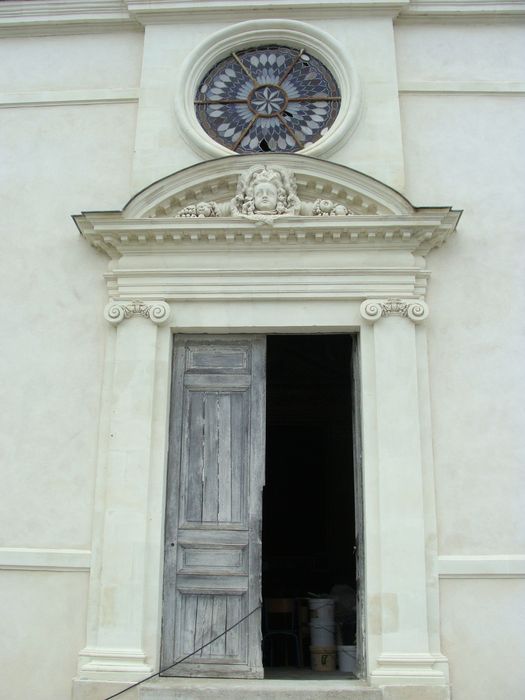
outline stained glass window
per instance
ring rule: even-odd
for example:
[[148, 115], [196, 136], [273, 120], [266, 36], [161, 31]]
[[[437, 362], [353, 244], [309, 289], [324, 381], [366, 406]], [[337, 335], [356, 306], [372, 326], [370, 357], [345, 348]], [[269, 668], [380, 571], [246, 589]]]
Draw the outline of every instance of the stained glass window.
[[306, 51], [282, 46], [265, 46], [234, 52], [211, 69], [198, 87], [195, 102], [197, 118], [207, 133], [216, 141], [237, 153], [269, 152], [295, 152], [320, 139], [335, 121], [340, 108], [340, 96], [338, 87], [331, 73], [321, 62]]

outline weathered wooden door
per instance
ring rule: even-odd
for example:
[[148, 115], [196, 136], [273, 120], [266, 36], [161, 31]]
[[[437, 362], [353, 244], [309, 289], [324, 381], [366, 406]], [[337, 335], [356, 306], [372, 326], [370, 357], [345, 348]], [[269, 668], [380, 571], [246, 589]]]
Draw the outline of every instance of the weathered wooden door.
[[162, 647], [162, 669], [206, 646], [163, 675], [263, 677], [260, 628], [261, 570], [261, 506], [264, 477], [265, 371], [265, 338], [258, 336], [176, 336], [174, 350], [166, 523]]

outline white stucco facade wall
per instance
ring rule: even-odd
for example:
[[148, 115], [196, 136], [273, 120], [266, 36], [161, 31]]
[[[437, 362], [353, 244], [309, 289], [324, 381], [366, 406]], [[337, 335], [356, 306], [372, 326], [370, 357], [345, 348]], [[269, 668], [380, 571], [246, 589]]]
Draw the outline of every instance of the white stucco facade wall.
[[[203, 159], [193, 152], [175, 123], [172, 108], [177, 68], [191, 44], [230, 24], [230, 18], [199, 23], [194, 32], [187, 18], [176, 27], [164, 25], [133, 31], [35, 36], [27, 29], [0, 36], [0, 169], [2, 200], [2, 355], [3, 419], [0, 506], [0, 618], [5, 622], [0, 659], [3, 693], [12, 700], [68, 700], [80, 648], [84, 645], [98, 428], [106, 327], [101, 313], [108, 297], [102, 277], [108, 261], [79, 237], [70, 215], [81, 211], [121, 209], [132, 194], [152, 181]], [[495, 18], [398, 20], [383, 16], [303, 17], [350, 49], [363, 85], [363, 119], [330, 160], [361, 170], [400, 190], [416, 206], [450, 205], [465, 210], [456, 236], [427, 259], [432, 276], [427, 300], [432, 314], [427, 320], [439, 547], [442, 649], [449, 658], [453, 700], [521, 700], [525, 679], [522, 660], [525, 652], [525, 507], [521, 475], [524, 424], [523, 327], [524, 296], [520, 268], [523, 217], [525, 77], [523, 25]]]
[[[0, 38], [2, 100], [32, 100], [32, 106], [17, 105], [0, 108], [0, 168], [2, 208], [2, 295], [7, 313], [2, 314], [2, 352], [1, 377], [3, 414], [1, 442], [0, 542], [1, 634], [0, 664], [3, 696], [18, 700], [69, 698], [80, 646], [85, 643], [86, 606], [101, 386], [104, 357], [105, 323], [100, 312], [107, 300], [103, 276], [108, 262], [81, 241], [70, 215], [78, 210], [101, 208], [119, 209], [129, 197], [137, 103], [76, 104], [71, 100], [80, 96], [105, 98], [95, 91], [111, 88], [136, 88], [140, 78], [142, 34], [79, 36]], [[45, 104], [58, 98], [66, 104]]]
[[[450, 576], [451, 557], [463, 561], [462, 573], [441, 579], [442, 651], [450, 657], [453, 697], [462, 699], [502, 697], [519, 699], [525, 685], [523, 665], [525, 606], [523, 573], [515, 578], [510, 572], [525, 549], [525, 494], [522, 484], [524, 408], [522, 398], [525, 381], [523, 360], [525, 293], [520, 267], [525, 247], [520, 231], [524, 207], [519, 194], [525, 176], [523, 131], [516, 127], [525, 121], [525, 94], [504, 92], [525, 77], [525, 55], [520, 26], [484, 23], [469, 27], [420, 25], [398, 26], [396, 41], [401, 99], [407, 197], [415, 204], [426, 204], [430, 184], [433, 200], [440, 205], [454, 201], [464, 209], [458, 236], [429, 258], [432, 275], [428, 298], [433, 317], [428, 322], [439, 546], [443, 570]], [[435, 82], [437, 91], [416, 92], [415, 87], [428, 89]]]

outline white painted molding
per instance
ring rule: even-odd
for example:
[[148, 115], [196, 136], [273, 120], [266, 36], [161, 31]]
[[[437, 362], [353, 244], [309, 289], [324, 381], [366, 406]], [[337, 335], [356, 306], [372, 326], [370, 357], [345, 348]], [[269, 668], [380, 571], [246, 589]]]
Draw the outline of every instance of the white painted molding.
[[[261, 163], [259, 156], [237, 156], [201, 163], [152, 184], [131, 200], [121, 212], [89, 212], [73, 217], [81, 233], [96, 248], [112, 258], [110, 269], [105, 275], [109, 296], [116, 305], [108, 307], [106, 319], [115, 324], [126, 316], [126, 306], [137, 300], [146, 305], [156, 300], [308, 299], [403, 300], [405, 315], [417, 322], [425, 317], [425, 308], [417, 300], [424, 298], [429, 274], [423, 256], [446, 241], [455, 229], [460, 213], [449, 208], [415, 208], [397, 192], [370, 177], [336, 164], [297, 155], [281, 155], [267, 158], [264, 164], [284, 166], [296, 174], [298, 198], [305, 204], [322, 196], [344, 204], [358, 213], [346, 216], [291, 215], [270, 217], [264, 220], [242, 216], [187, 218], [177, 215], [181, 208], [202, 200], [228, 204], [235, 195], [239, 176], [255, 162]], [[142, 312], [139, 305], [138, 310], [128, 309], [128, 316]]]
[[179, 73], [180, 77], [176, 93], [183, 98], [177, 99], [174, 106], [178, 124], [189, 145], [195, 152], [204, 157], [235, 156], [234, 152], [213, 140], [200, 125], [195, 112], [194, 99], [199, 84], [209, 69], [233, 51], [254, 46], [274, 43], [305, 49], [321, 60], [333, 74], [341, 92], [341, 105], [337, 118], [325, 136], [300, 151], [301, 155], [320, 156], [325, 157], [335, 150], [343, 139], [347, 139], [359, 122], [362, 104], [359, 78], [348, 46], [343, 47], [329, 34], [310, 24], [293, 20], [260, 19], [233, 24], [211, 35], [188, 55]]
[[451, 20], [465, 20], [470, 21], [474, 19], [492, 21], [496, 18], [514, 18], [525, 15], [525, 2], [521, 0], [429, 0], [412, 0], [399, 14], [398, 21], [423, 20], [423, 21], [434, 20], [439, 21], [444, 19]]
[[139, 101], [139, 88], [107, 88], [103, 89], [93, 89], [45, 91], [11, 92], [0, 93], [0, 108], [12, 108], [81, 105], [125, 103], [134, 103]]
[[166, 322], [170, 316], [170, 305], [163, 301], [154, 301], [147, 304], [143, 301], [134, 299], [128, 302], [111, 302], [107, 304], [104, 310], [104, 318], [113, 325], [118, 325], [125, 319], [137, 316], [149, 319], [156, 325], [160, 325]]
[[76, 219], [82, 233], [93, 246], [105, 251], [112, 258], [129, 252], [138, 253], [140, 246], [146, 253], [175, 252], [182, 245], [187, 244], [203, 246], [232, 245], [241, 246], [264, 243], [277, 243], [282, 246], [298, 245], [296, 243], [332, 245], [346, 244], [367, 249], [388, 248], [408, 251], [423, 255], [442, 244], [446, 238], [443, 231], [450, 230], [444, 216], [418, 214], [403, 217], [355, 216], [344, 219], [335, 216], [328, 221], [321, 217], [282, 217], [278, 220], [263, 225], [259, 222], [229, 219], [220, 217], [207, 219], [184, 219], [172, 217], [161, 219], [131, 219], [118, 221], [109, 214], [105, 215], [85, 214], [83, 220]]
[[25, 0], [24, 2], [9, 0], [0, 4], [0, 37], [28, 36], [87, 33], [111, 31], [125, 31], [134, 30], [143, 31], [143, 27], [130, 17], [125, 0]]
[[[261, 164], [261, 156], [232, 156], [200, 163], [152, 184], [130, 200], [121, 212], [88, 212], [73, 217], [81, 233], [93, 245], [115, 259], [128, 253], [140, 256], [176, 253], [184, 246], [206, 246], [213, 249], [272, 244], [284, 247], [300, 245], [347, 246], [364, 249], [404, 251], [422, 256], [445, 242], [455, 229], [461, 213], [448, 207], [415, 208], [399, 193], [375, 179], [341, 165], [296, 154], [273, 154], [264, 158], [265, 165], [284, 167], [294, 172], [297, 183], [297, 193], [302, 202], [310, 202], [322, 196], [343, 204], [354, 213], [348, 216], [281, 216], [263, 221], [241, 217], [184, 218], [178, 215], [182, 207], [203, 200], [226, 204], [235, 196], [239, 177], [254, 164]], [[167, 298], [158, 292], [157, 297]]]
[[[398, 295], [412, 294], [418, 298], [425, 295], [430, 271], [413, 267], [361, 268], [342, 263], [340, 267], [324, 267], [310, 259], [311, 256], [323, 256], [323, 247], [313, 243], [307, 250], [302, 246], [302, 253], [310, 257], [308, 263], [295, 267], [269, 267], [264, 258], [271, 251], [279, 259], [286, 253], [284, 248], [276, 250], [271, 244], [254, 244], [249, 250], [254, 259], [262, 255], [259, 269], [230, 265], [221, 270], [179, 266], [174, 269], [147, 269], [145, 259], [142, 267], [137, 269], [121, 268], [105, 275], [112, 298], [132, 294], [144, 299], [158, 294], [159, 287], [166, 298], [178, 301], [213, 299], [217, 301], [236, 300], [303, 299], [362, 300], [364, 293], [380, 295], [387, 293]], [[216, 260], [220, 261], [230, 253], [216, 249], [206, 251], [216, 255]], [[290, 244], [288, 255], [295, 253], [294, 247]], [[189, 249], [183, 247], [180, 252], [187, 254]]]
[[103, 680], [123, 680], [123, 682], [136, 682], [153, 672], [152, 666], [146, 663], [146, 656], [142, 649], [86, 647], [79, 652], [79, 672], [81, 676], [94, 677]]
[[360, 311], [362, 316], [366, 321], [374, 323], [381, 318], [389, 316], [398, 316], [412, 320], [415, 323], [420, 323], [428, 317], [428, 306], [423, 300], [405, 300], [394, 298], [388, 299], [378, 299], [366, 300], [361, 304]]
[[445, 579], [466, 579], [507, 578], [525, 578], [525, 555], [443, 555], [438, 558], [439, 577]]
[[90, 567], [91, 554], [90, 550], [60, 549], [18, 548], [1, 547], [0, 552], [0, 570], [50, 571], [88, 571]]
[[399, 684], [406, 683], [412, 685], [417, 684], [426, 685], [444, 685], [447, 681], [441, 664], [447, 663], [447, 658], [441, 654], [419, 653], [381, 653], [377, 659], [377, 668], [371, 673], [371, 680], [374, 685]]
[[326, 17], [347, 17], [350, 13], [373, 14], [381, 13], [398, 16], [398, 21], [461, 20], [478, 20], [511, 19], [525, 15], [525, 2], [518, 0], [497, 1], [489, 0], [325, 0], [321, 3], [317, 0], [271, 0], [257, 4], [234, 0], [26, 0], [8, 0], [0, 3], [0, 36], [29, 36], [124, 31], [143, 31], [145, 23], [171, 23], [190, 17], [195, 21], [201, 21], [234, 18], [238, 20], [271, 16], [277, 13], [281, 17], [305, 18]]
[[512, 95], [521, 95], [525, 94], [525, 82], [514, 81], [401, 81], [398, 88], [400, 94], [409, 94], [428, 93], [442, 95], [462, 95], [466, 94], [485, 95], [499, 95], [503, 96]]
[[406, 198], [394, 189], [363, 173], [333, 162], [308, 157], [303, 154], [277, 154], [234, 155], [202, 162], [161, 179], [144, 188], [126, 204], [121, 216], [127, 218], [162, 218], [176, 215], [179, 209], [203, 199], [210, 199], [218, 203], [228, 202], [236, 195], [239, 177], [251, 167], [263, 163], [270, 167], [286, 168], [294, 173], [297, 184], [297, 194], [301, 200], [317, 199], [322, 196], [347, 205], [354, 214], [393, 214], [397, 215], [434, 212], [442, 216], [449, 208], [414, 208]]
[[292, 0], [270, 0], [247, 4], [242, 0], [129, 0], [127, 3], [130, 15], [145, 25], [150, 24], [157, 24], [190, 19], [194, 21], [241, 20], [275, 17], [297, 19], [333, 18], [346, 17], [352, 14], [381, 14], [395, 17], [403, 7], [407, 6], [410, 0], [321, 0]]

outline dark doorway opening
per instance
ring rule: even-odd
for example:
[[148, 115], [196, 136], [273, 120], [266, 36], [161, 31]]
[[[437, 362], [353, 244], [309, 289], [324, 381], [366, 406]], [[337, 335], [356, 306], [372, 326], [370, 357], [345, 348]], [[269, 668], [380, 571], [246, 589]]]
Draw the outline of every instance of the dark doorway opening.
[[[352, 354], [355, 341], [354, 335], [277, 335], [267, 337], [266, 482], [263, 497], [263, 652], [265, 668], [301, 666], [307, 668], [311, 666], [308, 609], [310, 596], [335, 597], [335, 626], [336, 644], [355, 644], [356, 621], [355, 604], [356, 589], [354, 484], [352, 418]], [[289, 630], [290, 634], [272, 634], [272, 630]]]

